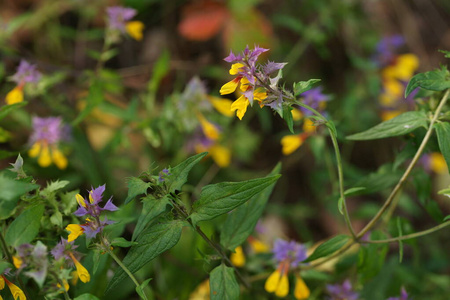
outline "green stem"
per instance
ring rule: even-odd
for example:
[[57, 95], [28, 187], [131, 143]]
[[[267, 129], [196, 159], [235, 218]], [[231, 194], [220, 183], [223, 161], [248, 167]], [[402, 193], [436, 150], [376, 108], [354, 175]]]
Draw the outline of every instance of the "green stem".
[[65, 286], [63, 282], [59, 277], [54, 271], [50, 270], [49, 273], [54, 277], [61, 287], [63, 290], [64, 288], [64, 292], [63, 292], [65, 300], [71, 300], [71, 299], [65, 288]]
[[393, 190], [384, 204], [377, 213], [372, 219], [357, 235], [357, 239], [359, 239], [373, 227], [377, 221], [381, 218], [384, 213], [389, 207], [393, 201], [399, 191], [400, 191], [420, 157], [426, 146], [430, 138], [433, 131], [433, 127], [439, 116], [446, 102], [450, 92], [449, 88], [445, 93], [443, 97], [430, 122], [430, 124], [425, 136], [414, 157], [401, 178]]
[[[131, 279], [135, 284], [137, 288], [140, 288], [140, 284], [131, 272], [122, 262], [113, 252], [112, 250], [108, 249], [108, 252], [109, 254], [116, 262], [126, 273]], [[149, 299], [146, 296], [144, 291], [142, 289], [142, 294], [144, 299], [147, 300]]]
[[446, 227], [450, 225], [450, 221], [448, 221], [441, 224], [426, 230], [407, 235], [405, 235], [393, 238], [381, 240], [379, 240], [359, 241], [362, 243], [368, 243], [375, 244], [388, 243], [397, 242], [402, 240], [406, 240], [423, 236], [434, 232]]

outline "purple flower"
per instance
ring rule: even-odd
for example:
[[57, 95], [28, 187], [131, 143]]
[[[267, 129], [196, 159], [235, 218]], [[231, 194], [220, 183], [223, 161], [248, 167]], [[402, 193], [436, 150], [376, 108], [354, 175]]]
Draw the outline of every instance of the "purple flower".
[[[326, 102], [330, 100], [329, 96], [322, 93], [322, 87], [318, 87], [307, 91], [301, 94], [303, 98], [303, 103], [307, 105], [316, 110], [321, 110], [322, 108], [321, 106]], [[300, 106], [301, 111], [306, 115], [312, 115], [312, 112], [311, 112], [305, 108], [301, 107]]]
[[115, 30], [119, 30], [123, 32], [125, 32], [125, 28], [126, 22], [130, 20], [136, 15], [137, 11], [134, 9], [125, 7], [117, 6], [112, 6], [114, 7], [109, 7], [107, 8], [108, 20], [108, 25], [110, 29]]
[[103, 207], [99, 207], [99, 203], [103, 201], [102, 196], [105, 189], [105, 185], [103, 185], [93, 189], [89, 192], [89, 200], [88, 200], [80, 195], [77, 195], [77, 199], [79, 199], [79, 208], [74, 213], [75, 215], [80, 217], [82, 216], [89, 215], [94, 218], [98, 218], [102, 211], [106, 210], [111, 211], [115, 211], [119, 208], [112, 203], [112, 196]]
[[401, 47], [404, 43], [404, 38], [400, 35], [395, 35], [382, 38], [377, 45], [376, 48], [375, 60], [379, 66], [384, 66], [390, 64], [395, 57], [395, 53], [399, 47]]
[[400, 297], [391, 297], [386, 300], [408, 300], [410, 299], [404, 287], [402, 287], [401, 292], [401, 293]]
[[166, 177], [172, 175], [169, 171], [168, 169], [164, 168], [159, 174], [159, 176], [158, 181], [160, 182], [164, 182]]
[[354, 292], [350, 280], [345, 280], [342, 284], [328, 285], [326, 286], [327, 290], [330, 295], [330, 300], [357, 300], [359, 296], [358, 292]]
[[75, 245], [74, 246], [74, 241], [70, 242], [63, 238], [61, 238], [61, 240], [51, 251], [51, 253], [55, 260], [58, 260], [64, 256], [65, 260], [71, 261], [69, 256], [68, 254], [69, 252], [73, 253], [77, 253], [74, 250], [79, 246]]
[[33, 127], [33, 131], [30, 137], [30, 144], [34, 144], [37, 142], [44, 142], [49, 145], [54, 145], [64, 140], [69, 140], [70, 130], [67, 126], [63, 124], [61, 117], [49, 117], [47, 118], [33, 117], [32, 122]]
[[36, 83], [40, 80], [42, 75], [37, 69], [36, 65], [33, 65], [24, 60], [21, 60], [16, 72], [11, 79], [19, 85], [22, 85], [26, 83]]
[[299, 263], [307, 258], [307, 252], [306, 247], [294, 241], [286, 241], [281, 239], [277, 239], [274, 244], [273, 251], [274, 257], [278, 264], [279, 263], [286, 261], [290, 262], [290, 267], [298, 267]]
[[270, 74], [283, 68], [288, 63], [277, 63], [269, 61], [268, 62], [263, 68], [263, 72], [267, 75], [271, 75]]

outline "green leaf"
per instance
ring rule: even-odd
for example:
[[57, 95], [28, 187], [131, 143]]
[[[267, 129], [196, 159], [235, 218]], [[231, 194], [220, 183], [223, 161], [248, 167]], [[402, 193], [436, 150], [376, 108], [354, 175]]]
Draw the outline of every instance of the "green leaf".
[[83, 294], [73, 299], [76, 300], [100, 300], [100, 299], [93, 295], [88, 293], [84, 293], [86, 294]]
[[[254, 230], [257, 223], [263, 212], [269, 198], [276, 183], [274, 182], [262, 192], [254, 196], [247, 202], [237, 208], [228, 215], [227, 218], [222, 227], [222, 231], [220, 237], [220, 244], [226, 248], [232, 251], [238, 246], [242, 244]], [[282, 165], [279, 163], [268, 176], [271, 176], [279, 173]]]
[[362, 191], [366, 189], [366, 187], [352, 187], [354, 188], [350, 188], [344, 191], [344, 195], [347, 196], [351, 196], [357, 194]]
[[124, 204], [126, 205], [127, 204], [131, 201], [137, 196], [141, 194], [147, 194], [147, 189], [151, 186], [151, 182], [144, 182], [142, 179], [134, 177], [130, 177], [127, 181], [128, 190], [128, 194], [126, 199], [125, 200]]
[[[186, 224], [184, 221], [176, 220], [163, 223], [157, 224], [149, 228], [140, 235], [137, 241], [139, 244], [131, 247], [128, 253], [123, 260], [123, 264], [133, 273], [136, 272], [149, 262], [162, 253], [176, 245], [181, 236], [182, 227]], [[128, 275], [121, 269], [117, 269], [117, 270], [113, 277], [109, 283], [106, 292], [110, 290], [125, 279]]]
[[363, 132], [347, 136], [347, 139], [352, 140], [369, 140], [378, 139], [397, 136], [403, 135], [411, 132], [420, 127], [427, 128], [427, 116], [425, 112], [417, 111], [412, 111], [410, 112], [406, 112], [394, 118], [387, 121], [381, 123]]
[[286, 122], [291, 133], [294, 133], [293, 126], [293, 118], [291, 110], [294, 108], [287, 106], [283, 106], [283, 118]]
[[5, 261], [0, 261], [0, 274], [3, 274], [5, 269], [10, 268], [12, 268], [12, 265], [9, 263]]
[[344, 246], [350, 238], [349, 236], [345, 235], [338, 235], [334, 237], [318, 246], [314, 252], [305, 260], [302, 262], [310, 262], [315, 260], [332, 254]]
[[170, 169], [170, 175], [168, 179], [169, 189], [170, 192], [175, 192], [176, 190], [180, 190], [182, 186], [186, 183], [190, 170], [203, 158], [207, 155], [207, 151], [202, 153], [198, 154], [187, 159], [178, 165]]
[[111, 242], [111, 245], [114, 246], [125, 248], [127, 248], [139, 244], [136, 242], [128, 241], [125, 239], [121, 237], [116, 237], [118, 238], [114, 238]]
[[366, 189], [354, 190], [352, 192], [352, 196], [357, 195], [361, 195], [370, 194], [387, 189], [395, 185], [403, 174], [403, 172], [399, 170], [393, 170], [392, 164], [387, 164], [381, 166], [377, 171], [370, 174], [354, 183], [353, 185], [359, 187], [363, 187]]
[[0, 150], [0, 160], [2, 160], [10, 157], [17, 156], [18, 152], [13, 152], [2, 150]]
[[447, 164], [448, 169], [450, 170], [450, 123], [444, 122], [440, 123], [438, 123], [434, 125], [437, 135], [439, 146], [441, 152], [444, 157]]
[[405, 97], [407, 97], [412, 91], [418, 87], [429, 90], [436, 91], [441, 91], [450, 88], [450, 81], [448, 78], [448, 70], [444, 67], [441, 69], [435, 69], [437, 70], [417, 74], [411, 78], [405, 90]]
[[29, 102], [24, 101], [23, 102], [17, 103], [10, 105], [5, 105], [0, 108], [0, 120], [7, 116], [7, 115], [13, 111], [22, 107], [26, 105]]
[[447, 215], [443, 220], [444, 222], [450, 219], [450, 215]]
[[139, 285], [140, 286], [135, 288], [137, 289], [135, 289], [138, 294], [142, 299], [146, 299], [144, 291], [145, 287], [149, 284], [152, 279], [153, 278], [149, 278]]
[[255, 179], [242, 182], [226, 182], [208, 185], [202, 188], [199, 200], [194, 203], [193, 207], [193, 211], [190, 216], [189, 216], [194, 225], [201, 221], [209, 220], [226, 213], [243, 204], [251, 198], [261, 192], [275, 182], [282, 175], [275, 175], [270, 177]]
[[160, 82], [164, 77], [170, 70], [170, 55], [169, 51], [165, 50], [164, 50], [156, 62], [153, 68], [152, 77], [148, 84], [148, 90], [153, 93], [156, 93], [157, 90]]
[[215, 299], [220, 300], [230, 300], [239, 299], [239, 285], [236, 280], [233, 268], [228, 267], [223, 264], [221, 264], [213, 270], [210, 275], [210, 296], [211, 300]]
[[29, 183], [15, 180], [6, 177], [2, 174], [0, 174], [0, 220], [8, 218], [13, 212], [17, 205], [20, 196], [28, 192], [39, 188], [39, 185]]
[[445, 58], [450, 58], [450, 51], [442, 50], [437, 50], [442, 53], [443, 53]]
[[14, 220], [10, 225], [7, 230], [5, 235], [5, 239], [8, 245], [15, 247], [19, 246], [25, 243], [30, 243], [37, 235], [39, 231], [40, 225], [40, 221], [43, 215], [44, 211], [44, 205], [37, 205], [27, 209]]
[[341, 215], [344, 215], [344, 199], [345, 198], [341, 197], [338, 200], [338, 209]]
[[305, 92], [313, 88], [313, 85], [318, 82], [322, 80], [319, 79], [311, 79], [307, 81], [301, 81], [296, 83], [295, 82], [293, 87], [294, 91], [294, 95], [297, 96], [304, 92]]
[[69, 184], [69, 181], [61, 180], [63, 181], [56, 180], [56, 181], [49, 183], [46, 188], [45, 188], [41, 191], [41, 195], [45, 196], [43, 197], [48, 197], [58, 191], [62, 189]]
[[148, 196], [142, 199], [143, 204], [143, 208], [133, 233], [132, 240], [134, 241], [145, 228], [158, 216], [165, 211], [168, 204], [170, 204], [169, 199], [166, 194], [163, 198], [159, 199], [154, 198], [152, 195], [148, 195]]
[[50, 222], [54, 225], [60, 227], [64, 226], [63, 225], [62, 215], [59, 211], [55, 211], [55, 212], [50, 218]]

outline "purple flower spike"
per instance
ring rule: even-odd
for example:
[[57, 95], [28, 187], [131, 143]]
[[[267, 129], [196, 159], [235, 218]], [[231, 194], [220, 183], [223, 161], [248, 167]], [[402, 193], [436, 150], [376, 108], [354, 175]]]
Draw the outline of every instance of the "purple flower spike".
[[37, 69], [36, 65], [33, 65], [22, 59], [19, 65], [15, 74], [13, 75], [12, 80], [18, 84], [18, 85], [28, 83], [37, 83], [41, 79], [42, 75]]
[[326, 286], [327, 290], [330, 295], [330, 296], [329, 300], [357, 300], [359, 296], [358, 292], [354, 292], [350, 280], [345, 280], [342, 284], [342, 285], [337, 284], [333, 285], [328, 285]]
[[240, 54], [236, 55], [231, 51], [230, 52], [229, 56], [225, 57], [224, 60], [225, 61], [231, 63], [235, 62], [240, 61], [242, 60], [242, 56]]
[[[329, 96], [322, 93], [322, 87], [318, 87], [307, 91], [301, 94], [303, 98], [303, 103], [307, 105], [316, 110], [320, 110], [320, 107], [321, 103], [326, 102], [330, 100]], [[306, 115], [312, 115], [312, 112], [311, 112], [305, 108], [301, 107], [301, 111]]]
[[64, 126], [61, 117], [49, 117], [47, 118], [33, 117], [32, 121], [33, 127], [33, 132], [30, 138], [30, 144], [34, 144], [39, 141], [43, 141], [47, 144], [52, 145], [56, 145], [61, 141], [66, 140], [69, 138], [66, 134], [67, 130], [65, 132], [65, 124]]
[[90, 195], [94, 201], [93, 205], [94, 204], [97, 204], [102, 201], [102, 196], [105, 190], [105, 184], [103, 185], [98, 187], [94, 189], [95, 188], [91, 187]]
[[288, 63], [277, 63], [269, 61], [268, 62], [263, 68], [263, 70], [264, 74], [269, 75], [274, 72], [284, 68], [284, 66]]
[[166, 177], [172, 175], [169, 171], [168, 169], [164, 168], [159, 174], [159, 176], [158, 181], [160, 182], [164, 182]]
[[118, 207], [113, 204], [112, 201], [112, 197], [111, 197], [104, 206], [101, 210], [115, 211], [118, 210]]
[[75, 245], [74, 246], [74, 241], [70, 242], [69, 242], [65, 239], [61, 238], [61, 240], [51, 251], [51, 253], [55, 260], [59, 260], [62, 257], [66, 258], [65, 259], [70, 261], [70, 256], [66, 253], [68, 252], [72, 252], [79, 246]]
[[108, 7], [107, 10], [108, 18], [108, 22], [109, 28], [115, 30], [119, 30], [123, 32], [125, 32], [125, 28], [126, 22], [130, 20], [135, 16], [137, 12], [135, 9], [118, 6], [114, 6], [112, 7]]
[[289, 242], [284, 240], [279, 239], [274, 242], [273, 252], [275, 260], [279, 263], [283, 261], [290, 261], [291, 267], [297, 267], [301, 261], [305, 260], [307, 256], [307, 252], [306, 247], [294, 241]]

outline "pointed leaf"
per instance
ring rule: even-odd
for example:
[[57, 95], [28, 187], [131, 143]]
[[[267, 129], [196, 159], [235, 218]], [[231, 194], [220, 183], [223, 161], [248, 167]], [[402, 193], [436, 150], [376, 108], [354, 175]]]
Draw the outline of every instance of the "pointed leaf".
[[0, 120], [7, 116], [7, 115], [13, 111], [22, 107], [26, 105], [27, 103], [28, 102], [24, 101], [22, 102], [21, 102], [9, 105], [5, 105], [0, 108]]
[[322, 80], [319, 79], [311, 79], [307, 81], [302, 81], [295, 83], [294, 84], [294, 95], [297, 96], [304, 92], [305, 92], [313, 88], [314, 84]]
[[176, 190], [180, 190], [182, 186], [186, 183], [190, 170], [203, 158], [207, 155], [207, 151], [202, 153], [198, 154], [187, 159], [178, 165], [170, 169], [171, 176], [170, 177], [171, 183], [170, 181], [169, 190], [171, 192], [175, 192]]
[[450, 170], [450, 123], [444, 122], [440, 123], [438, 123], [434, 125], [434, 126], [436, 130], [438, 141], [440, 150], [447, 164], [448, 169]]
[[126, 199], [125, 200], [124, 204], [126, 205], [127, 204], [131, 201], [137, 196], [141, 194], [147, 194], [147, 190], [151, 185], [152, 184], [148, 182], [144, 182], [142, 179], [134, 177], [130, 177], [127, 181], [128, 190], [128, 194]]
[[228, 267], [223, 264], [221, 264], [212, 271], [210, 275], [210, 296], [211, 300], [230, 300], [239, 299], [239, 285], [236, 280], [233, 268]]
[[344, 246], [350, 239], [350, 237], [346, 235], [338, 235], [318, 246], [312, 254], [305, 260], [302, 262], [310, 262], [315, 260], [332, 254]]
[[137, 289], [135, 289], [138, 294], [142, 299], [146, 299], [146, 297], [144, 291], [145, 287], [149, 284], [152, 279], [153, 278], [150, 278], [146, 280], [139, 285], [140, 286], [135, 288]]
[[128, 241], [125, 239], [121, 237], [116, 237], [118, 238], [114, 238], [111, 242], [111, 245], [114, 246], [125, 248], [132, 247], [130, 246], [138, 245], [138, 243], [136, 242]]
[[293, 126], [293, 118], [291, 110], [294, 108], [287, 106], [283, 106], [283, 118], [286, 122], [291, 133], [294, 133]]
[[194, 225], [200, 221], [209, 220], [226, 213], [243, 204], [252, 197], [261, 192], [275, 182], [282, 175], [276, 175], [270, 177], [255, 179], [242, 182], [226, 182], [208, 185], [203, 188], [200, 195], [200, 199], [194, 203], [192, 214], [189, 216]]
[[10, 225], [5, 235], [5, 239], [8, 245], [15, 247], [19, 246], [25, 243], [30, 243], [37, 235], [39, 231], [40, 226], [40, 222], [44, 212], [44, 205], [37, 205], [27, 209], [14, 220]]
[[394, 118], [379, 124], [363, 132], [347, 136], [347, 139], [352, 140], [371, 140], [403, 135], [411, 132], [420, 127], [427, 128], [427, 116], [425, 112], [419, 111], [413, 111], [409, 112], [406, 112]]
[[142, 199], [143, 204], [143, 208], [135, 228], [132, 239], [134, 241], [139, 235], [147, 226], [150, 223], [158, 216], [166, 210], [166, 206], [170, 203], [167, 195], [160, 199], [157, 199], [150, 195]]
[[13, 212], [17, 205], [20, 196], [28, 192], [39, 188], [39, 185], [29, 183], [12, 179], [4, 176], [5, 175], [0, 175], [0, 220], [8, 218]]
[[448, 77], [448, 71], [444, 68], [440, 69], [435, 69], [437, 70], [417, 74], [411, 78], [405, 90], [405, 97], [407, 97], [412, 91], [418, 87], [429, 90], [437, 91], [441, 91], [450, 88], [450, 81]]

